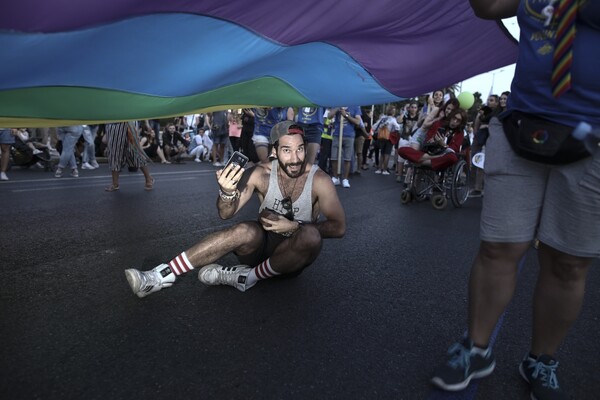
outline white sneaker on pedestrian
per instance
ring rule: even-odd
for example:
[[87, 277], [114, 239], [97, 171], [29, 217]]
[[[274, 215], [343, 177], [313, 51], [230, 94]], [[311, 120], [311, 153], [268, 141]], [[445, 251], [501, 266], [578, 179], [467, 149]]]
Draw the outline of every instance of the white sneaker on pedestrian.
[[342, 182], [342, 186], [345, 188], [350, 188], [350, 184], [348, 179], [343, 179]]
[[79, 176], [79, 174], [77, 169], [73, 169], [70, 175], [75, 178], [78, 178]]
[[137, 296], [141, 298], [158, 291], [165, 287], [170, 287], [175, 282], [176, 276], [167, 264], [162, 264], [149, 271], [140, 271], [136, 269], [129, 269], [125, 270], [125, 275], [132, 290]]
[[198, 163], [201, 163], [203, 161], [201, 159], [197, 158], [196, 157], [194, 161]]
[[218, 264], [210, 264], [200, 269], [198, 275], [199, 280], [206, 285], [227, 285], [232, 286], [243, 292], [255, 285], [256, 282], [249, 286], [246, 283], [247, 277], [252, 268], [246, 265], [239, 265], [232, 267], [225, 267]]
[[391, 174], [386, 170], [385, 169], [382, 173], [382, 175], [386, 175], [386, 176]]
[[378, 170], [375, 171], [375, 174], [381, 174], [382, 172], [382, 171], [378, 169]]
[[0, 180], [3, 181], [8, 181], [9, 179], [6, 174], [5, 172], [1, 172], [0, 175]]
[[335, 186], [339, 186], [340, 185], [340, 181], [339, 178], [335, 177], [333, 177], [331, 178], [333, 183]]
[[90, 163], [86, 162], [81, 165], [81, 169], [91, 170], [95, 169]]
[[95, 160], [90, 161], [89, 163], [94, 169], [99, 168], [99, 165], [97, 161]]
[[62, 176], [62, 170], [61, 168], [57, 168], [55, 172], [55, 178], [61, 178]]
[[222, 167], [225, 165], [219, 162], [214, 162], [212, 165], [215, 167]]

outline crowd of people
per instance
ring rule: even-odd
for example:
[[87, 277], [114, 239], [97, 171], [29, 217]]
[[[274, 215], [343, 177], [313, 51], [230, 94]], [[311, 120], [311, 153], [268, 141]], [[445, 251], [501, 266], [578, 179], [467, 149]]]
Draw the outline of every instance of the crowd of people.
[[[449, 349], [447, 360], [433, 373], [432, 384], [446, 391], [464, 390], [473, 379], [486, 377], [494, 371], [496, 364], [490, 337], [516, 288], [519, 262], [536, 240], [540, 271], [533, 299], [532, 342], [517, 370], [529, 386], [532, 399], [567, 399], [567, 394], [558, 378], [557, 350], [580, 313], [588, 270], [600, 253], [600, 150], [591, 151], [570, 136], [580, 121], [600, 127], [600, 116], [595, 106], [600, 96], [594, 73], [600, 65], [596, 55], [600, 49], [600, 3], [571, 0], [528, 2], [516, 0], [469, 0], [474, 12], [482, 18], [497, 19], [518, 15], [521, 34], [517, 67], [511, 93], [491, 94], [472, 120], [452, 93], [435, 90], [423, 105], [411, 100], [399, 105], [389, 105], [376, 116], [373, 108], [354, 105], [334, 107], [270, 107], [187, 115], [176, 118], [162, 127], [159, 120], [89, 126], [60, 127], [55, 131], [62, 150], [55, 175], [58, 179], [68, 169], [72, 177], [79, 177], [78, 164], [83, 169], [97, 168], [96, 156], [107, 155], [113, 180], [107, 191], [119, 190], [118, 174], [124, 165], [144, 171], [146, 190], [152, 190], [154, 182], [147, 165], [151, 157], [166, 164], [188, 157], [197, 162], [209, 161], [218, 169], [216, 176], [219, 187], [217, 207], [220, 218], [230, 219], [256, 194], [261, 202], [259, 219], [240, 223], [207, 236], [171, 260], [145, 272], [132, 269], [124, 271], [133, 292], [140, 298], [173, 285], [178, 277], [199, 267], [199, 280], [206, 285], [230, 285], [244, 292], [263, 280], [281, 275], [296, 275], [318, 258], [324, 238], [343, 238], [347, 224], [335, 187], [351, 188], [350, 175], [370, 170], [383, 177], [395, 173], [397, 182], [403, 182], [413, 168], [447, 169], [461, 158], [485, 151], [485, 183], [483, 170], [476, 169], [473, 195], [484, 195], [480, 229], [481, 242], [469, 278], [468, 329]], [[42, 142], [35, 144], [22, 129], [1, 129], [1, 180], [9, 180], [6, 174], [10, 147], [20, 140], [20, 150], [36, 156], [57, 143], [47, 140], [48, 130], [42, 130]], [[250, 168], [224, 163], [230, 151], [240, 150], [254, 165]], [[230, 267], [213, 264], [232, 251], [242, 264]]]
[[[219, 169], [234, 151], [240, 151], [248, 157], [252, 163], [270, 162], [270, 129], [278, 122], [289, 120], [297, 122], [305, 131], [307, 142], [307, 162], [318, 166], [330, 175], [334, 185], [350, 188], [351, 174], [359, 174], [372, 168], [374, 173], [386, 176], [395, 173], [398, 182], [404, 182], [405, 163], [419, 161], [402, 155], [408, 146], [416, 151], [421, 151], [427, 131], [447, 127], [450, 122], [450, 112], [460, 106], [453, 92], [440, 90], [431, 94], [424, 105], [415, 100], [406, 101], [399, 105], [376, 106], [310, 107], [266, 107], [219, 111], [185, 115], [167, 120], [150, 119], [128, 124], [117, 141], [109, 128], [117, 124], [83, 125], [41, 129], [24, 129], [2, 130], [7, 147], [3, 159], [7, 164], [10, 145], [18, 147], [32, 159], [45, 148], [58, 157], [54, 176], [61, 179], [67, 170], [71, 177], [79, 177], [80, 171], [99, 168], [97, 158], [108, 159], [114, 182], [108, 191], [118, 190], [116, 175], [124, 166], [145, 172], [147, 162], [159, 162], [163, 164], [181, 163], [185, 161], [208, 162]], [[449, 151], [464, 152], [480, 135], [472, 135], [473, 126], [488, 127], [484, 122], [490, 119], [487, 113], [485, 119], [466, 122], [466, 117], [460, 127], [466, 139], [457, 146], [451, 146]], [[480, 113], [496, 106], [498, 96], [492, 95]], [[148, 175], [146, 189], [152, 188], [152, 180]], [[6, 167], [2, 168], [2, 180], [7, 180]], [[451, 140], [448, 134], [436, 140]], [[483, 145], [479, 144], [477, 149], [482, 150]]]

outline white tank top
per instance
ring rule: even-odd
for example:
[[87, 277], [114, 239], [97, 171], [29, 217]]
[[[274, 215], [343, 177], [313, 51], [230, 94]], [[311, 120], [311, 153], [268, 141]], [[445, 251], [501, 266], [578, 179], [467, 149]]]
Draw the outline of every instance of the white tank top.
[[[319, 165], [313, 164], [305, 183], [301, 194], [292, 204], [294, 216], [294, 220], [310, 223], [313, 222], [312, 195], [312, 191], [313, 177]], [[259, 213], [266, 208], [270, 209], [280, 214], [285, 215], [287, 211], [282, 205], [282, 201], [284, 197], [281, 192], [278, 180], [278, 174], [279, 164], [277, 159], [272, 161], [268, 190], [262, 203], [259, 208]]]

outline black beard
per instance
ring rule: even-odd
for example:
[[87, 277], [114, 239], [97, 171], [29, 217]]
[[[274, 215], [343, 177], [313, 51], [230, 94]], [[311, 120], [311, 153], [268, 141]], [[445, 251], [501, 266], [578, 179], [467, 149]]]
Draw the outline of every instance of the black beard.
[[[278, 161], [280, 169], [281, 170], [289, 177], [292, 178], [297, 178], [303, 174], [304, 170], [304, 161], [296, 163], [284, 164], [279, 160]], [[302, 166], [297, 174], [291, 174], [287, 171], [289, 166]]]

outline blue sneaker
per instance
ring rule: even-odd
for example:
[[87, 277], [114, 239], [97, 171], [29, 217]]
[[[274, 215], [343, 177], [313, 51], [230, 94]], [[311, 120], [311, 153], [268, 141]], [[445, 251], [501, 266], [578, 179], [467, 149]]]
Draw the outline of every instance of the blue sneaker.
[[540, 355], [537, 360], [531, 357], [527, 354], [519, 367], [519, 371], [524, 380], [530, 385], [530, 396], [532, 400], [562, 400], [568, 398], [559, 384], [556, 372], [559, 364], [553, 357], [546, 355]]
[[474, 347], [470, 339], [466, 338], [463, 341], [453, 344], [448, 351], [450, 358], [447, 362], [436, 371], [431, 381], [432, 384], [446, 391], [459, 391], [465, 389], [469, 384], [472, 379], [482, 378], [491, 374], [495, 368], [496, 363], [490, 348], [482, 349]]

